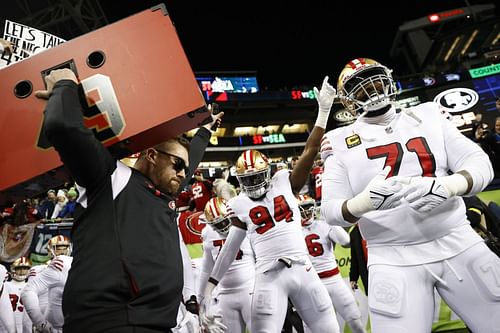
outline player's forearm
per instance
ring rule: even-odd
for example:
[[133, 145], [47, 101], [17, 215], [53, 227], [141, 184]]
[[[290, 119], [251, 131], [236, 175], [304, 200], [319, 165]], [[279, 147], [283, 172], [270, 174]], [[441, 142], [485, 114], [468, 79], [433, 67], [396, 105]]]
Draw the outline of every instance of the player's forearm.
[[219, 282], [232, 263], [236, 257], [240, 246], [246, 236], [246, 230], [242, 229], [238, 227], [232, 226], [230, 229], [228, 236], [216, 261], [210, 277], [215, 281]]
[[330, 199], [323, 199], [321, 205], [321, 214], [325, 220], [328, 224], [333, 225], [344, 227], [350, 227], [360, 219], [350, 214], [346, 207], [346, 199], [340, 199], [332, 198]]
[[295, 167], [292, 171], [290, 178], [292, 189], [297, 194], [304, 185], [305, 185], [309, 178], [309, 174], [315, 159], [319, 151], [322, 137], [325, 132], [324, 128], [319, 127], [315, 126], [312, 131], [306, 142], [304, 149]]
[[465, 177], [468, 183], [464, 193], [457, 193], [457, 195], [472, 196], [482, 191], [494, 179], [494, 171], [490, 160], [488, 156], [478, 145], [462, 135], [454, 128], [450, 130], [445, 131], [446, 135], [445, 140], [447, 151], [449, 168], [456, 174], [460, 174]]
[[196, 291], [195, 290], [195, 284], [193, 270], [190, 256], [187, 248], [181, 236], [179, 240], [181, 252], [183, 263], [183, 277], [184, 281], [183, 292], [182, 291], [184, 300], [189, 299], [190, 295], [195, 295]]
[[28, 284], [24, 289], [21, 295], [21, 299], [23, 303], [25, 309], [29, 317], [32, 321], [34, 325], [40, 325], [44, 320], [44, 316], [40, 309], [39, 301], [38, 296], [36, 291], [31, 288]]
[[199, 277], [198, 289], [197, 291], [200, 302], [204, 296], [204, 292], [208, 282], [209, 278], [214, 266], [214, 261], [209, 249], [208, 250], [209, 245], [205, 239], [203, 245], [204, 250]]

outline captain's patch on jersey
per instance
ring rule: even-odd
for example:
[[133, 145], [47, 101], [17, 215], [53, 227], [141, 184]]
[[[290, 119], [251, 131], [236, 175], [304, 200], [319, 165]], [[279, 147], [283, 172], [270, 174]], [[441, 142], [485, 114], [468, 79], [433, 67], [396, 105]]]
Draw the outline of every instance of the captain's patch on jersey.
[[360, 135], [355, 134], [346, 138], [345, 140], [348, 148], [352, 148], [361, 144], [361, 140], [359, 136]]

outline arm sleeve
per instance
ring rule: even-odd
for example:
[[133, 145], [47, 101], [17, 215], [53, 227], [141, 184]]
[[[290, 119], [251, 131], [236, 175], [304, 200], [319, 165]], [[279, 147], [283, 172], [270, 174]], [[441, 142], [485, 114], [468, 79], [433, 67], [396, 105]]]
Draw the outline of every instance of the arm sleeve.
[[6, 329], [8, 333], [16, 333], [16, 326], [14, 314], [12, 310], [12, 306], [10, 301], [9, 296], [4, 287], [3, 276], [0, 276], [0, 321]]
[[41, 324], [45, 319], [44, 315], [40, 308], [38, 295], [44, 291], [44, 290], [48, 290], [54, 281], [58, 281], [60, 272], [55, 269], [52, 265], [49, 265], [27, 283], [23, 290], [21, 294], [21, 299], [28, 315], [34, 324], [37, 325]]
[[227, 270], [236, 257], [240, 246], [246, 236], [246, 230], [236, 226], [231, 226], [228, 236], [216, 261], [212, 272], [211, 277], [218, 281], [220, 281]]
[[182, 258], [183, 264], [183, 277], [184, 281], [183, 290], [183, 300], [188, 300], [191, 295], [196, 295], [195, 284], [193, 269], [191, 259], [187, 248], [184, 242], [181, 234], [178, 228], [179, 236], [179, 241]]
[[186, 187], [191, 179], [194, 172], [198, 166], [202, 159], [206, 148], [208, 144], [211, 134], [209, 130], [203, 127], [200, 127], [192, 139], [190, 143], [189, 156], [189, 173], [181, 183], [180, 190]]
[[481, 147], [465, 136], [449, 121], [443, 119], [443, 129], [449, 169], [453, 172], [457, 172], [463, 170], [467, 171], [471, 175], [473, 182], [471, 190], [464, 196], [472, 196], [482, 191], [494, 178], [494, 171], [490, 160], [488, 156], [481, 148]]
[[103, 145], [97, 140], [92, 131], [85, 126], [83, 120], [83, 109], [79, 98], [78, 85], [68, 79], [57, 82], [49, 99], [44, 113], [43, 130], [49, 142], [54, 146], [66, 168], [70, 171], [71, 175], [78, 185], [88, 188], [92, 188], [102, 183], [104, 178], [112, 174], [116, 166], [115, 160]]
[[324, 170], [322, 178], [322, 188], [321, 215], [329, 225], [338, 225], [344, 227], [352, 226], [353, 224], [345, 220], [342, 214], [342, 206], [345, 200], [351, 199], [353, 195], [344, 166], [336, 159], [335, 155], [327, 155], [324, 164]]
[[343, 227], [337, 226], [332, 226], [329, 231], [329, 238], [334, 242], [339, 244], [343, 246], [349, 246], [350, 244], [350, 237]]
[[198, 298], [201, 302], [204, 296], [204, 292], [211, 272], [212, 272], [214, 266], [214, 262], [213, 258], [204, 242], [204, 249], [201, 267], [201, 270], [199, 280]]

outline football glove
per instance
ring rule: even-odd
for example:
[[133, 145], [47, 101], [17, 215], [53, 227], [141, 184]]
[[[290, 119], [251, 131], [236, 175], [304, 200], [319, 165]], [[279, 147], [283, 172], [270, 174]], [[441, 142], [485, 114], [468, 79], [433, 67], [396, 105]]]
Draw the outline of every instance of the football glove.
[[402, 192], [403, 184], [393, 177], [386, 179], [387, 175], [390, 173], [391, 167], [387, 166], [371, 180], [362, 192], [347, 201], [347, 209], [354, 217], [359, 217], [368, 212], [374, 210], [384, 210], [393, 208], [399, 206], [404, 193]]
[[410, 207], [416, 211], [423, 213], [429, 212], [440, 205], [451, 197], [464, 194], [468, 188], [468, 183], [466, 178], [462, 174], [456, 173], [450, 176], [440, 177], [417, 177], [411, 178], [410, 184], [406, 188], [404, 192], [404, 198], [408, 203]]

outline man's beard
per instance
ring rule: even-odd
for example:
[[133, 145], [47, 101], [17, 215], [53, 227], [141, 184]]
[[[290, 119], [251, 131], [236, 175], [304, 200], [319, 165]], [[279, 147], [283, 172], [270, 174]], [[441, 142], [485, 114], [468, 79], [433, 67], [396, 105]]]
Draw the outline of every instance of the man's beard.
[[174, 177], [170, 179], [166, 185], [165, 188], [159, 189], [166, 194], [171, 196], [175, 195], [178, 191], [180, 187], [180, 182], [178, 178]]

